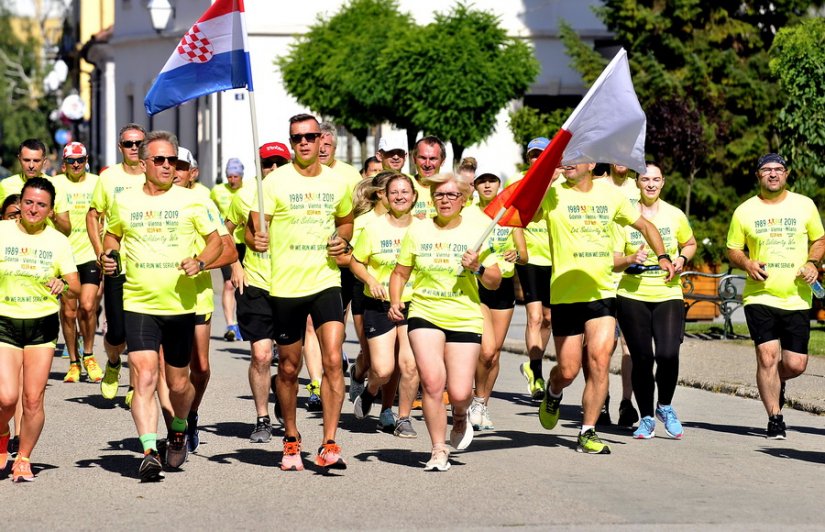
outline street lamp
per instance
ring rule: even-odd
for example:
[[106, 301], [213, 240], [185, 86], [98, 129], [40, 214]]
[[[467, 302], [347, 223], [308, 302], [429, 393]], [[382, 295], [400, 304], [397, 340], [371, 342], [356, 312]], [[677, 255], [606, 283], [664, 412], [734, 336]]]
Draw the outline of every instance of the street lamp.
[[150, 13], [152, 25], [156, 32], [159, 34], [167, 27], [174, 14], [174, 9], [169, 0], [149, 0], [147, 7]]

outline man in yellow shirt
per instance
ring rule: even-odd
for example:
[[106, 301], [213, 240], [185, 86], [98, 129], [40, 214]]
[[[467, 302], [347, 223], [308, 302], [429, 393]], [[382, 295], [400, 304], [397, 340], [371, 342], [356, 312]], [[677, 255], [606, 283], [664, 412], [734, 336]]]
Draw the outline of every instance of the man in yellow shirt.
[[391, 170], [399, 172], [403, 172], [403, 168], [406, 163], [407, 155], [407, 146], [406, 135], [396, 132], [392, 132], [387, 135], [381, 137], [376, 155], [376, 157], [381, 164], [384, 170]]
[[276, 340], [279, 346], [279, 363], [277, 394], [284, 421], [284, 454], [281, 464], [281, 470], [302, 470], [301, 443], [296, 422], [296, 398], [303, 340], [307, 317], [311, 315], [321, 347], [324, 376], [321, 385], [324, 428], [323, 442], [315, 461], [316, 465], [326, 468], [346, 468], [340, 447], [335, 440], [344, 394], [344, 383], [342, 367], [342, 347], [344, 328], [340, 273], [334, 259], [349, 250], [353, 226], [351, 189], [334, 172], [319, 162], [321, 131], [317, 119], [311, 115], [301, 114], [290, 118], [290, 141], [294, 154], [292, 163], [279, 168], [268, 175], [263, 184], [264, 215], [269, 231], [261, 227], [255, 205], [249, 215], [247, 243], [259, 252], [269, 251], [271, 260], [270, 293], [272, 297]]
[[614, 232], [611, 224], [630, 225], [640, 231], [657, 256], [660, 267], [667, 272], [667, 282], [674, 276], [674, 268], [670, 257], [666, 254], [661, 236], [655, 226], [641, 216], [636, 208], [611, 185], [592, 181], [593, 164], [564, 165], [563, 172], [566, 182], [550, 187], [542, 206], [549, 233], [553, 266], [550, 294], [555, 346], [558, 363], [550, 372], [545, 395], [538, 412], [543, 428], [552, 429], [557, 424], [563, 389], [573, 382], [581, 369], [583, 361], [583, 344], [587, 345], [586, 362], [590, 369], [585, 378], [585, 389], [582, 397], [583, 421], [578, 440], [577, 450], [584, 453], [609, 454], [611, 449], [595, 433], [595, 426], [608, 392], [609, 363], [614, 345], [616, 322], [616, 288], [613, 279], [613, 256]]
[[414, 181], [418, 195], [418, 199], [413, 209], [413, 215], [422, 218], [433, 217], [436, 212], [429, 188], [420, 183], [422, 179], [431, 177], [439, 173], [446, 157], [446, 145], [436, 136], [426, 136], [417, 141], [413, 150], [412, 155], [416, 170]]
[[756, 172], [759, 193], [742, 203], [734, 212], [727, 237], [728, 256], [732, 266], [745, 270], [747, 274], [743, 298], [746, 321], [755, 345], [757, 362], [757, 384], [768, 418], [766, 437], [770, 439], [786, 439], [786, 429], [783, 416], [785, 382], [802, 374], [807, 367], [810, 330], [811, 284], [818, 281], [820, 262], [825, 252], [825, 233], [818, 210], [809, 198], [787, 190], [788, 169], [785, 160], [779, 154], [769, 153], [759, 159]]

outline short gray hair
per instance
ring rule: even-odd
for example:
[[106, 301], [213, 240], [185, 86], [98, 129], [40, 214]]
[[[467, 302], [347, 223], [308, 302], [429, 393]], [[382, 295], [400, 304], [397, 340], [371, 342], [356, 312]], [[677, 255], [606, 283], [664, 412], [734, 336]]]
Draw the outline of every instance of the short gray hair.
[[152, 131], [146, 134], [144, 142], [140, 144], [139, 153], [139, 157], [142, 161], [148, 157], [148, 147], [150, 143], [157, 141], [165, 141], [170, 143], [173, 145], [176, 156], [179, 145], [176, 135], [168, 131], [160, 130]]

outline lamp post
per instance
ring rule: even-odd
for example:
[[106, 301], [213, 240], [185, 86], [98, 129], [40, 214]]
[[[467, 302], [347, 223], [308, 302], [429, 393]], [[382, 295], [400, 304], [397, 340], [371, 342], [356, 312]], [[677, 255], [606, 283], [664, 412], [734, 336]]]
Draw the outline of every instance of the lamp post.
[[164, 30], [165, 30], [174, 14], [174, 9], [169, 0], [149, 0], [147, 7], [150, 14], [152, 25], [155, 30], [159, 35]]

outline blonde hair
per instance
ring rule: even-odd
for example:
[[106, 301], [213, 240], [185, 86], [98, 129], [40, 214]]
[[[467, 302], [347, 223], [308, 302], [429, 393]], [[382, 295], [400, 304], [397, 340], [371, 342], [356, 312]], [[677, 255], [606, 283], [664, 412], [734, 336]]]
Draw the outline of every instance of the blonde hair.
[[353, 202], [353, 214], [355, 218], [372, 210], [374, 203], [369, 197], [370, 190], [372, 186], [371, 179], [362, 179], [353, 190], [352, 198]]
[[477, 171], [478, 165], [477, 160], [473, 157], [464, 157], [461, 161], [458, 167], [458, 172], [465, 171], [470, 171], [474, 173]]
[[437, 174], [428, 178], [427, 177], [421, 178], [421, 183], [425, 186], [429, 187], [431, 195], [434, 194], [436, 189], [445, 183], [452, 182], [456, 183], [458, 189], [465, 199], [469, 198], [472, 193], [472, 186], [459, 176], [457, 174], [450, 172], [446, 172]]

